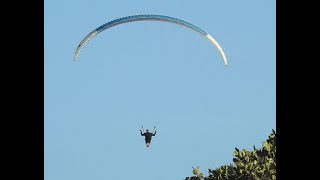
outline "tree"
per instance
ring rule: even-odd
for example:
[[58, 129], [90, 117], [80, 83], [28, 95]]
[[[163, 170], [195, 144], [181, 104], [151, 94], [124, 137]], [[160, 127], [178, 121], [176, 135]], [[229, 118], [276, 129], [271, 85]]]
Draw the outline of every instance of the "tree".
[[185, 180], [246, 180], [276, 180], [276, 133], [273, 129], [271, 135], [269, 135], [267, 140], [262, 143], [262, 148], [256, 149], [254, 145], [254, 151], [249, 151], [244, 149], [241, 151], [236, 147], [233, 156], [234, 156], [232, 164], [222, 166], [213, 170], [209, 168], [209, 174], [207, 177], [203, 177], [203, 173], [200, 174], [199, 167], [193, 168], [193, 173], [195, 176], [190, 177], [186, 177]]

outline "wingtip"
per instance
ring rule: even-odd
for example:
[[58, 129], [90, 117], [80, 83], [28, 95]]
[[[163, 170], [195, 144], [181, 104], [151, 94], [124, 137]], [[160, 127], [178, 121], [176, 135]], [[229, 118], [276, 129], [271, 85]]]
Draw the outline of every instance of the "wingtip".
[[76, 56], [78, 55], [74, 55], [74, 59], [72, 60], [76, 61], [78, 57]]

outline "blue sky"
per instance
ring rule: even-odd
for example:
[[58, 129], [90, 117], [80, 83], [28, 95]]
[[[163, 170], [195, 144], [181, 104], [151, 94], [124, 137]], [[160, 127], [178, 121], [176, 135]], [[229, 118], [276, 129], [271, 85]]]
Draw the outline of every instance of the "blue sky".
[[[99, 180], [106, 179], [172, 180], [181, 179], [192, 175], [192, 166], [199, 166], [206, 176], [208, 168], [215, 168], [232, 162], [234, 148], [253, 150], [253, 145], [259, 147], [276, 126], [276, 9], [275, 0], [211, 1], [213, 0], [193, 1], [107, 0], [45, 0], [44, 13], [44, 116], [44, 180]], [[80, 42], [86, 35], [99, 26], [109, 21], [122, 17], [137, 14], [161, 14], [186, 20], [201, 28], [214, 37], [221, 45], [228, 59], [228, 66], [224, 65], [221, 57], [218, 52], [208, 41], [192, 30], [174, 24], [162, 22], [138, 22], [123, 24], [111, 28], [96, 36], [84, 46], [77, 61], [73, 61], [74, 52]], [[156, 125], [158, 133], [153, 139], [151, 147], [146, 148], [139, 131], [142, 126], [152, 129]]]

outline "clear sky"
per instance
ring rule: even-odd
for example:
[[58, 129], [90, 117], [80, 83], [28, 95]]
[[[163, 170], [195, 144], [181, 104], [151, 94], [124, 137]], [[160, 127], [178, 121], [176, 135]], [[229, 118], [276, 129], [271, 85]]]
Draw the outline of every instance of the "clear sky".
[[[258, 148], [276, 126], [276, 0], [220, 0], [204, 0], [200, 1], [188, 0], [164, 0], [158, 1], [138, 0], [45, 0], [44, 13], [44, 119], [44, 180], [120, 180], [124, 179], [155, 180], [179, 180], [192, 175], [192, 166], [199, 166], [204, 175], [208, 175], [208, 168], [214, 169], [232, 162], [234, 148], [252, 150], [254, 145]], [[139, 14], [157, 14], [171, 16], [185, 20], [201, 28], [214, 37], [221, 45], [228, 59], [228, 66], [224, 65], [221, 57], [216, 48], [199, 34], [187, 28], [170, 23], [149, 21], [122, 24], [111, 28], [97, 35], [84, 46], [77, 61], [73, 61], [73, 55], [80, 41], [90, 32], [104, 23], [121, 17]], [[149, 148], [145, 147], [144, 140], [139, 131], [142, 125], [152, 130], [155, 125], [158, 132]]]

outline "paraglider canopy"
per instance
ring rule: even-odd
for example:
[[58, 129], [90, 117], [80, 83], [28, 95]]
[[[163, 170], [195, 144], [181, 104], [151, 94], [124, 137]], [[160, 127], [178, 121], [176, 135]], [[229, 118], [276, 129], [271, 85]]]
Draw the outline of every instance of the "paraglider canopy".
[[221, 47], [217, 41], [209, 34], [200, 28], [186, 21], [176, 18], [168, 16], [160, 15], [135, 15], [131, 16], [128, 16], [116, 19], [106, 23], [97, 28], [90, 33], [81, 41], [76, 50], [74, 56], [74, 61], [76, 61], [80, 52], [80, 51], [85, 44], [92, 38], [96, 35], [105, 30], [112, 27], [120, 24], [138, 21], [157, 21], [168, 22], [183, 26], [191, 29], [197, 32], [207, 39], [207, 40], [215, 46], [221, 55], [225, 65], [227, 65], [227, 59]]

